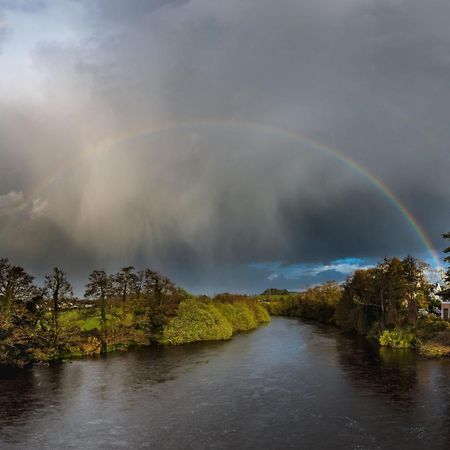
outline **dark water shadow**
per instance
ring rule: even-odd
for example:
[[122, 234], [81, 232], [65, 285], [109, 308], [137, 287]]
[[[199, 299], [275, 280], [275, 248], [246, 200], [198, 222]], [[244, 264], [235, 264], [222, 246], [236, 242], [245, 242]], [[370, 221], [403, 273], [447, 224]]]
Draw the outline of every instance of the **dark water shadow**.
[[417, 356], [409, 349], [393, 349], [380, 347], [377, 342], [371, 341], [364, 338], [336, 333], [336, 348], [339, 362], [344, 372], [355, 386], [371, 390], [374, 394], [385, 396], [400, 407], [403, 408], [414, 401], [415, 389], [418, 382], [417, 378], [418, 362]]
[[53, 408], [62, 408], [70, 403], [70, 400], [78, 398], [86, 388], [91, 390], [93, 398], [101, 401], [116, 396], [126, 395], [126, 391], [151, 390], [152, 386], [168, 383], [193, 370], [199, 365], [206, 364], [227, 345], [227, 341], [193, 343], [180, 346], [166, 346], [136, 347], [124, 352], [116, 352], [101, 356], [83, 358], [70, 361], [53, 363], [47, 366], [37, 366], [24, 369], [16, 369], [0, 365], [0, 432], [17, 424], [23, 425], [42, 411], [47, 412]]

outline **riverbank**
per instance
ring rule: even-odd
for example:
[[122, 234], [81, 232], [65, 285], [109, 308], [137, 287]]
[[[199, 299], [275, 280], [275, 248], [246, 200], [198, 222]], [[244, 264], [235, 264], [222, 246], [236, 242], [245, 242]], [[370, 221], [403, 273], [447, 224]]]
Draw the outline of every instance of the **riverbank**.
[[177, 315], [169, 321], [158, 338], [158, 343], [176, 345], [201, 341], [224, 340], [229, 339], [237, 332], [252, 330], [263, 324], [270, 322], [270, 316], [266, 309], [256, 301], [249, 300], [245, 301], [218, 301], [194, 299], [180, 303]]
[[416, 351], [422, 356], [432, 359], [446, 357], [450, 357], [450, 323], [439, 318], [431, 314], [419, 318], [414, 326], [407, 326], [390, 330], [383, 331], [379, 337], [380, 345], [395, 348], [410, 348]]
[[450, 356], [450, 322], [442, 320], [435, 312], [440, 311], [442, 291], [439, 284], [433, 283], [428, 279], [428, 267], [425, 263], [409, 255], [402, 259], [396, 257], [386, 258], [375, 266], [357, 270], [350, 275], [344, 283], [328, 282], [300, 292], [286, 295], [270, 296], [270, 289], [261, 298], [267, 301], [268, 307], [272, 314], [311, 319], [321, 322], [338, 326], [341, 330], [376, 339], [381, 346], [396, 348], [410, 348], [428, 358], [435, 358]]
[[[74, 309], [61, 312], [58, 319], [58, 332], [56, 343], [44, 327], [44, 320], [26, 334], [15, 337], [14, 342], [0, 341], [0, 363], [11, 366], [21, 367], [61, 360], [67, 360], [117, 351], [125, 351], [131, 347], [155, 345], [179, 345], [192, 342], [222, 340], [229, 339], [238, 332], [252, 330], [270, 321], [270, 314], [256, 300], [247, 298], [226, 298], [219, 300], [202, 297], [200, 298], [188, 298], [180, 302], [172, 311], [157, 309], [149, 305], [145, 299], [131, 299], [124, 302], [113, 302], [107, 305], [103, 319], [101, 307]], [[2, 324], [5, 329], [9, 324]]]
[[350, 318], [343, 313], [345, 300], [345, 289], [335, 283], [326, 283], [301, 293], [291, 293], [287, 295], [279, 295], [273, 296], [267, 295], [257, 297], [266, 303], [271, 315], [278, 316], [304, 318], [339, 328], [344, 331], [364, 336], [377, 342], [382, 347], [401, 349], [411, 349], [423, 357], [431, 359], [450, 357], [450, 322], [442, 320], [433, 313], [423, 313], [417, 316], [412, 324], [406, 319], [399, 320], [397, 325], [387, 328], [383, 328], [378, 320], [374, 320], [364, 326], [358, 323], [353, 325]]

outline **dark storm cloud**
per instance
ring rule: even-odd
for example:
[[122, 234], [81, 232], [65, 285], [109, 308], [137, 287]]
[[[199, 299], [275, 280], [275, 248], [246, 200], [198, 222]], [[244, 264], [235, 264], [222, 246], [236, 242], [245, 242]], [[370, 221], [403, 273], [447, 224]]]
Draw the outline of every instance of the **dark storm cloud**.
[[[0, 132], [0, 198], [6, 205], [0, 214], [0, 249], [40, 270], [50, 253], [78, 273], [79, 278], [94, 264], [112, 270], [127, 262], [156, 266], [194, 290], [258, 289], [268, 283], [298, 286], [342, 273], [298, 274], [298, 280], [266, 272], [251, 264], [264, 263], [328, 265], [347, 257], [360, 257], [363, 265], [388, 255], [412, 253], [427, 258], [426, 249], [398, 209], [366, 178], [338, 160], [304, 143], [266, 131], [215, 124], [194, 124], [123, 140], [139, 131], [201, 118], [257, 122], [307, 135], [341, 150], [385, 182], [425, 227], [437, 247], [441, 246], [440, 234], [450, 227], [450, 202], [448, 198], [450, 90], [450, 5], [445, 1], [305, 0], [213, 2], [209, 1], [104, 1], [35, 2], [33, 8], [11, 8], [11, 2], [1, 3], [6, 30], [0, 55], [7, 68], [3, 73]], [[114, 142], [108, 148], [97, 145], [106, 140]], [[22, 200], [14, 212], [11, 200]]]

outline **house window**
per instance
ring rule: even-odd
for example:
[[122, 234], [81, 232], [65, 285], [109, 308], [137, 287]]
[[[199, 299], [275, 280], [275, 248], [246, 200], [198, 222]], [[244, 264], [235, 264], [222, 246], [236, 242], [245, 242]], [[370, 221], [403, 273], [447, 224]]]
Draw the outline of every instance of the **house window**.
[[448, 308], [444, 308], [443, 310], [444, 316], [444, 320], [449, 320], [449, 310]]

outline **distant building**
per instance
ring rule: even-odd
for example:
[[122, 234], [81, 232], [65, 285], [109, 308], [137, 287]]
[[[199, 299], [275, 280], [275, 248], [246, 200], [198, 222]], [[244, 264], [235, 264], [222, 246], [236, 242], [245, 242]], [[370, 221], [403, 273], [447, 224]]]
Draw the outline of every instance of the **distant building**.
[[441, 307], [441, 318], [444, 320], [450, 320], [450, 302], [442, 302]]
[[445, 302], [446, 302], [450, 301], [450, 287], [446, 287], [441, 290], [436, 294]]
[[441, 305], [441, 318], [444, 320], [450, 320], [450, 287], [445, 287], [447, 288], [436, 290], [436, 295], [440, 297], [441, 300], [442, 298]]

